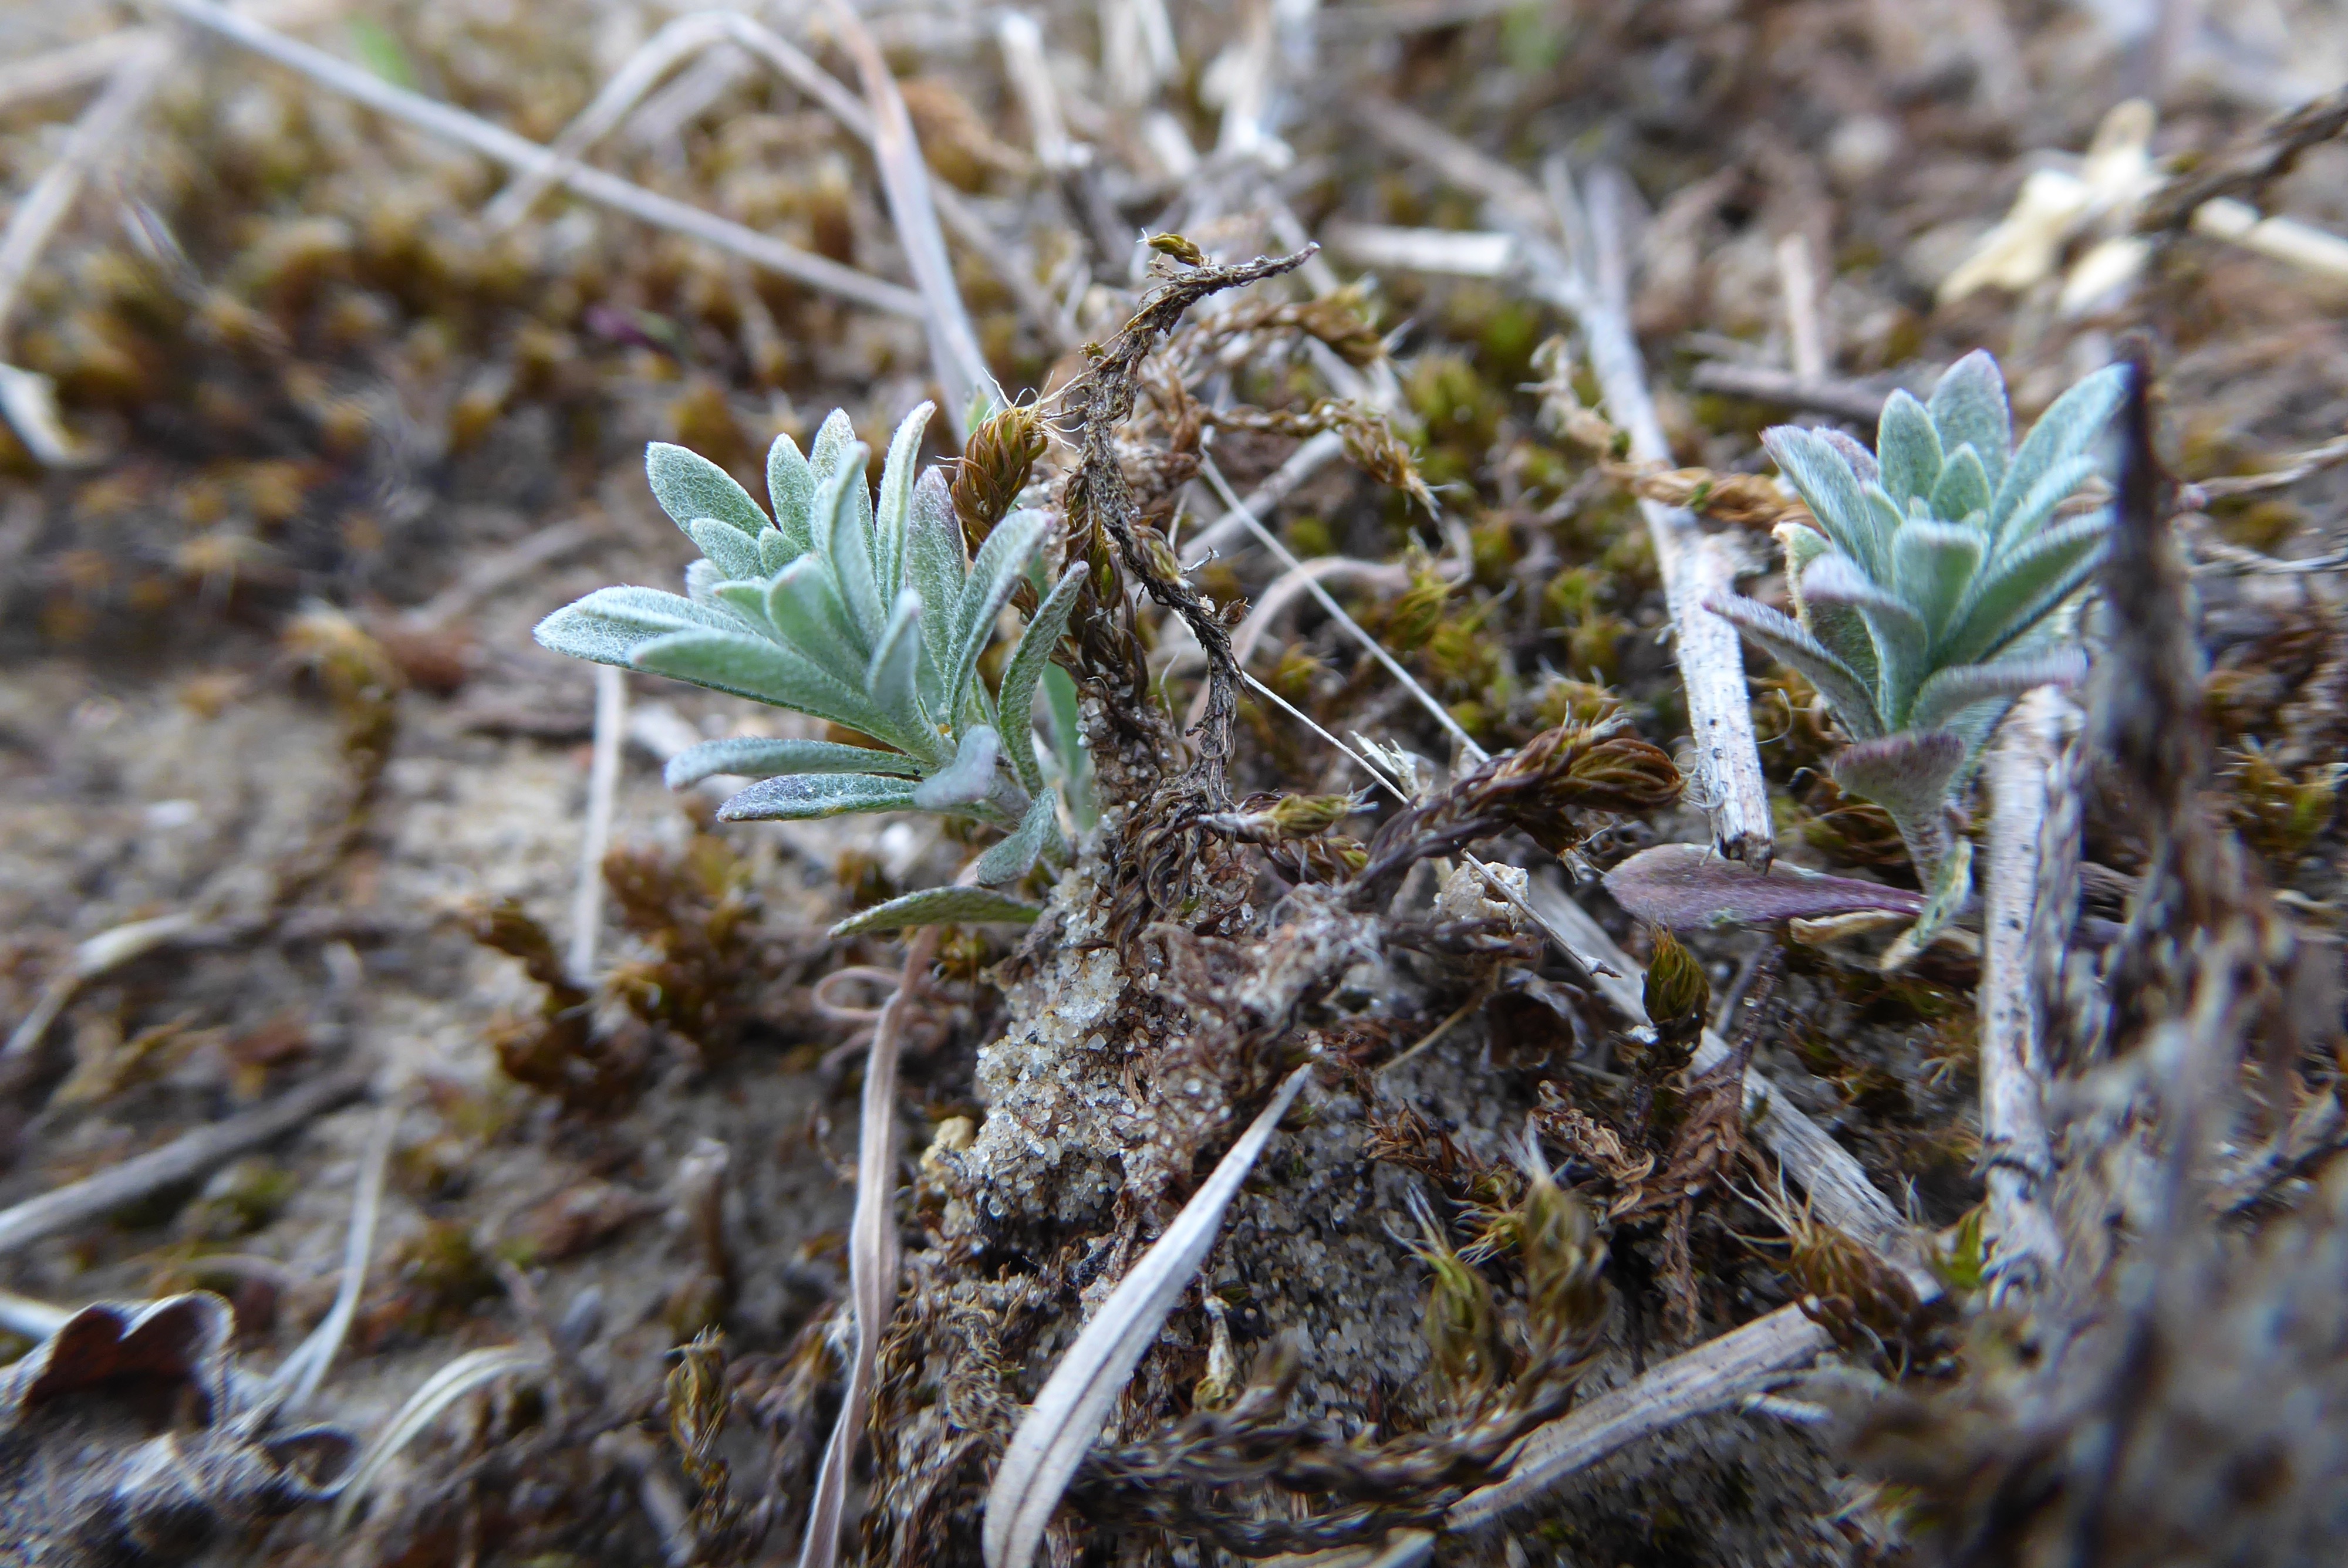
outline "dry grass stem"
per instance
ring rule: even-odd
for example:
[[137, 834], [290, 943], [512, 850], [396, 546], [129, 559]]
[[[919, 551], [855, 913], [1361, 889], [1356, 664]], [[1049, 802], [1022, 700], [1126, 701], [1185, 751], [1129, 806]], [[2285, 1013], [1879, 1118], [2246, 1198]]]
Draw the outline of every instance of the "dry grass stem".
[[235, 1156], [292, 1131], [321, 1114], [366, 1093], [372, 1070], [345, 1068], [326, 1074], [250, 1111], [187, 1133], [160, 1147], [83, 1179], [0, 1211], [0, 1256], [44, 1237], [96, 1220], [156, 1192], [198, 1176]]
[[1982, 1163], [1990, 1206], [1983, 1236], [1995, 1288], [2034, 1294], [2061, 1269], [2063, 1246], [2044, 1194], [2055, 1172], [2044, 1103], [2046, 1076], [2033, 979], [2033, 912], [2038, 894], [2040, 835], [2046, 816], [2047, 779], [2057, 764], [2060, 742], [2057, 709], [2066, 700], [2053, 688], [2042, 688], [2020, 699], [1988, 758], [1986, 778], [1992, 803], [1987, 861], [1982, 886], [1984, 948], [1980, 991]]
[[820, 1462], [799, 1558], [800, 1568], [830, 1568], [838, 1560], [850, 1470], [864, 1434], [880, 1343], [894, 1307], [898, 1270], [897, 1219], [894, 1212], [898, 1066], [907, 1020], [938, 948], [941, 928], [931, 925], [917, 931], [910, 941], [897, 989], [881, 1011], [867, 1054], [861, 1102], [855, 1206], [850, 1232], [850, 1287], [856, 1340], [842, 1403]]
[[574, 979], [592, 984], [601, 932], [604, 887], [603, 862], [609, 848], [615, 813], [623, 746], [627, 734], [627, 678], [623, 671], [607, 665], [595, 670], [596, 701], [587, 805], [571, 913], [571, 937], [566, 964]]
[[829, 0], [827, 11], [858, 67], [870, 110], [871, 142], [901, 244], [927, 308], [926, 320], [935, 369], [944, 392], [945, 410], [958, 442], [968, 440], [974, 403], [982, 399], [991, 408], [1005, 402], [973, 331], [940, 228], [932, 183], [904, 100], [880, 47], [859, 16], [841, 0]]
[[1468, 1532], [1497, 1522], [1515, 1511], [1538, 1503], [1574, 1476], [1634, 1442], [1701, 1415], [1729, 1408], [1746, 1397], [1807, 1365], [1832, 1345], [1831, 1336], [1797, 1305], [1782, 1307], [1654, 1368], [1621, 1388], [1601, 1395], [1528, 1438], [1507, 1478], [1468, 1494], [1450, 1510], [1445, 1520], [1447, 1531]]
[[316, 1392], [348, 1333], [365, 1287], [376, 1230], [380, 1215], [385, 1184], [402, 1108], [395, 1102], [380, 1109], [361, 1159], [342, 1274], [336, 1295], [325, 1317], [268, 1379], [271, 1390], [283, 1393], [288, 1411], [298, 1411]]
[[[540, 167], [548, 154], [544, 147], [443, 103], [425, 97], [205, 0], [156, 0], [171, 12], [393, 118], [464, 146], [511, 169], [525, 170]], [[562, 169], [558, 178], [573, 193], [652, 225], [680, 232], [808, 285], [890, 313], [922, 319], [927, 308], [920, 294], [763, 234], [698, 208], [657, 194], [590, 166], [573, 165]]]

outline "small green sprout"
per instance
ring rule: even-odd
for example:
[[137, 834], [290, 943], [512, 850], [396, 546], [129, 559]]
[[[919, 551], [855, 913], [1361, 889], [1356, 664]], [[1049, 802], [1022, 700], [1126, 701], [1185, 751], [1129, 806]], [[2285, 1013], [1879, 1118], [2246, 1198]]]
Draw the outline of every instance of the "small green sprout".
[[1034, 698], [1085, 581], [1081, 562], [1049, 586], [1007, 664], [996, 694], [976, 671], [1005, 602], [1038, 568], [1047, 521], [1040, 510], [1010, 511], [971, 555], [941, 470], [914, 474], [931, 405], [923, 403], [895, 431], [876, 499], [865, 482], [869, 455], [842, 412], [832, 413], [805, 456], [787, 435], [775, 440], [766, 465], [772, 518], [718, 466], [678, 446], [652, 443], [645, 466], [655, 499], [703, 552], [686, 569], [686, 596], [640, 587], [607, 587], [546, 618], [535, 634], [551, 650], [618, 667], [664, 675], [829, 721], [875, 740], [877, 747], [809, 739], [737, 738], [705, 743], [676, 756], [666, 770], [672, 788], [725, 774], [761, 779], [719, 807], [720, 820], [808, 819], [854, 812], [919, 810], [958, 815], [1007, 830], [1008, 835], [980, 856], [965, 886], [922, 890], [861, 912], [835, 928], [840, 935], [959, 920], [1033, 920], [1036, 909], [989, 887], [1020, 879], [1041, 858], [1056, 866], [1069, 854], [1029, 718]]
[[1813, 682], [1852, 742], [1830, 760], [1829, 774], [1845, 793], [1876, 803], [1891, 815], [1926, 886], [1963, 873], [1953, 856], [1949, 809], [1998, 720], [2018, 694], [2043, 684], [2076, 682], [2086, 662], [2073, 633], [2076, 597], [2096, 569], [2110, 520], [2106, 511], [2057, 515], [2096, 472], [2092, 446], [2126, 392], [2125, 369], [2114, 366], [2085, 378], [2055, 401], [2017, 450], [2013, 446], [2004, 378], [1993, 357], [1977, 350], [1949, 369], [1927, 404], [1897, 391], [1884, 407], [1874, 453], [1841, 433], [1778, 426], [1763, 442], [1819, 525], [1780, 524], [1795, 617], [1742, 598], [1716, 597], [1707, 606]]

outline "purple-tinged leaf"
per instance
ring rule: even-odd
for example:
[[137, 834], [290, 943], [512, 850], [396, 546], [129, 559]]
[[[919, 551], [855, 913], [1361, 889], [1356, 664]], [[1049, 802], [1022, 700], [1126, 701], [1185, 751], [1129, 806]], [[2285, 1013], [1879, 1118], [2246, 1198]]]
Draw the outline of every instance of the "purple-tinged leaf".
[[1845, 459], [1862, 486], [1880, 482], [1880, 468], [1876, 456], [1864, 444], [1839, 429], [1822, 427], [1815, 433]]
[[1677, 930], [1771, 923], [1794, 918], [1813, 918], [1865, 910], [1883, 910], [1912, 917], [1923, 912], [1926, 901], [1915, 892], [1818, 873], [1778, 862], [1765, 873], [1721, 857], [1701, 845], [1673, 844], [1653, 846], [1629, 858], [1605, 876], [1605, 886], [1619, 904], [1634, 916]]

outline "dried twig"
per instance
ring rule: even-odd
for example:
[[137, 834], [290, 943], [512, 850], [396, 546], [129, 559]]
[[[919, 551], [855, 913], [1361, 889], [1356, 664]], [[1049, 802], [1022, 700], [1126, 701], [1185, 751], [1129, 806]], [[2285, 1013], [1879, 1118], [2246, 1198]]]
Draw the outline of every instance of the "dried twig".
[[[1587, 209], [1571, 190], [1561, 160], [1548, 169], [1550, 193], [1401, 106], [1370, 97], [1354, 104], [1356, 118], [1388, 147], [1487, 199], [1489, 220], [1509, 231], [1522, 250], [1524, 285], [1545, 302], [1571, 315], [1581, 327], [1608, 412], [1629, 436], [1633, 460], [1669, 464], [1672, 456], [1656, 417], [1629, 315], [1629, 261], [1623, 214], [1631, 197], [1625, 179], [1612, 169], [1594, 170]], [[1745, 682], [1740, 642], [1732, 626], [1703, 607], [1705, 600], [1732, 587], [1733, 569], [1721, 547], [1705, 537], [1690, 511], [1642, 498], [1677, 640], [1697, 758], [1697, 772], [1721, 852], [1765, 870], [1773, 854], [1773, 829]]]
[[1250, 529], [1251, 524], [1268, 515], [1294, 490], [1343, 454], [1345, 446], [1341, 432], [1327, 429], [1310, 437], [1295, 449], [1272, 474], [1267, 477], [1241, 503], [1229, 507], [1222, 516], [1183, 543], [1182, 559], [1186, 571], [1203, 564], [1227, 538]]
[[1008, 1444], [987, 1498], [983, 1541], [987, 1568], [1026, 1568], [1063, 1494], [1142, 1355], [1156, 1340], [1169, 1313], [1205, 1260], [1229, 1206], [1312, 1070], [1297, 1067], [1157, 1241], [1113, 1291], [1056, 1367]]
[[1787, 333], [1788, 354], [1796, 379], [1805, 382], [1818, 382], [1827, 377], [1828, 366], [1823, 324], [1819, 313], [1818, 279], [1807, 238], [1797, 231], [1782, 235], [1776, 248]]
[[[472, 115], [405, 89], [206, 0], [155, 0], [165, 8], [386, 116], [469, 148], [499, 164], [517, 170], [539, 168], [549, 155], [546, 148]], [[887, 313], [921, 319], [927, 310], [919, 293], [783, 242], [692, 205], [662, 196], [587, 165], [563, 167], [560, 181], [576, 194], [650, 224], [688, 235], [784, 276]]]
[[871, 142], [901, 244], [927, 308], [926, 321], [935, 368], [945, 395], [946, 411], [959, 442], [968, 440], [973, 400], [980, 397], [997, 406], [1004, 401], [976, 341], [939, 227], [932, 184], [902, 95], [873, 36], [845, 0], [829, 0], [828, 10], [859, 70], [871, 113]]
[[571, 941], [566, 963], [573, 979], [591, 984], [601, 932], [604, 858], [609, 846], [615, 809], [623, 744], [626, 736], [627, 685], [625, 672], [607, 665], [596, 668], [596, 707], [586, 816], [571, 914]]
[[[1707, 797], [1715, 842], [1725, 855], [1766, 870], [1773, 853], [1772, 820], [1753, 726], [1738, 636], [1730, 623], [1704, 608], [1706, 600], [1733, 589], [1734, 569], [1721, 545], [1702, 533], [1692, 512], [1642, 499], [1673, 624], [1697, 761], [1695, 774]], [[1671, 455], [1646, 387], [1643, 366], [1629, 325], [1628, 236], [1622, 231], [1629, 194], [1623, 176], [1602, 168], [1592, 174], [1587, 220], [1595, 261], [1577, 314], [1603, 397], [1613, 420], [1629, 434], [1633, 460], [1670, 462]], [[1570, 198], [1560, 180], [1560, 207]]]
[[2288, 487], [2326, 469], [2348, 462], [2348, 435], [2322, 445], [2276, 460], [2276, 466], [2261, 473], [2216, 477], [2180, 486], [2176, 501], [2180, 511], [2202, 511], [2213, 500]]
[[2144, 201], [2135, 222], [2138, 232], [2155, 232], [2197, 223], [2203, 209], [2219, 199], [2257, 198], [2270, 184], [2291, 171], [2306, 149], [2348, 133], [2348, 87], [2344, 87], [2286, 112], [2256, 133], [2245, 147], [2207, 160], [2153, 192]]
[[[814, 99], [868, 147], [876, 144], [875, 119], [863, 102], [801, 49], [767, 27], [735, 11], [696, 12], [671, 21], [637, 50], [546, 149], [541, 164], [518, 175], [483, 210], [484, 222], [496, 231], [518, 222], [560, 178], [617, 125], [665, 74], [688, 56], [725, 43], [744, 48]], [[1025, 246], [1005, 242], [953, 187], [932, 183], [929, 195], [938, 219], [962, 244], [990, 265], [1036, 327], [1056, 349], [1067, 346], [1056, 305], [1033, 276]]]
[[2042, 1196], [2055, 1173], [2043, 1101], [2046, 1070], [2037, 1026], [2031, 925], [2037, 892], [2040, 836], [2046, 813], [2048, 778], [2057, 764], [2059, 692], [2044, 687], [2022, 698], [2006, 721], [1985, 769], [1993, 804], [1983, 893], [1985, 939], [1980, 993], [1982, 1155], [1989, 1202], [1985, 1236], [1995, 1290], [2033, 1291], [2055, 1276], [2062, 1263], [2062, 1242]]
[[101, 1217], [160, 1190], [193, 1178], [226, 1160], [293, 1130], [319, 1114], [366, 1093], [372, 1073], [371, 1068], [342, 1068], [289, 1091], [273, 1101], [223, 1122], [194, 1130], [167, 1144], [81, 1180], [27, 1200], [0, 1213], [0, 1255], [14, 1252], [36, 1240]]
[[9, 1062], [34, 1050], [84, 983], [202, 928], [197, 916], [184, 912], [125, 924], [94, 935], [77, 945], [67, 966], [50, 981], [26, 1017], [20, 1020], [0, 1050], [0, 1063]]
[[1879, 420], [1886, 395], [1859, 383], [1829, 378], [1808, 378], [1779, 369], [1712, 359], [1694, 366], [1689, 384], [1700, 390], [1712, 391], [1828, 415], [1872, 426]]
[[1569, 1479], [1632, 1443], [1698, 1416], [1726, 1408], [1811, 1361], [1833, 1343], [1828, 1331], [1797, 1305], [1785, 1307], [1649, 1370], [1623, 1387], [1597, 1397], [1528, 1438], [1509, 1476], [1461, 1498], [1445, 1518], [1447, 1531], [1467, 1531], [1494, 1522], [1514, 1510], [1541, 1501]]
[[402, 1108], [394, 1104], [383, 1107], [361, 1160], [341, 1282], [329, 1311], [314, 1330], [287, 1357], [269, 1380], [270, 1389], [283, 1391], [288, 1410], [297, 1410], [315, 1393], [348, 1331], [363, 1293], [394, 1140]]
[[862, 1091], [856, 1197], [850, 1230], [850, 1288], [857, 1343], [842, 1403], [820, 1463], [798, 1568], [830, 1568], [837, 1561], [849, 1470], [863, 1436], [880, 1342], [893, 1309], [897, 1278], [897, 1223], [894, 1212], [898, 1059], [908, 1014], [937, 950], [940, 927], [921, 927], [909, 945], [898, 988], [880, 1015], [869, 1049]]

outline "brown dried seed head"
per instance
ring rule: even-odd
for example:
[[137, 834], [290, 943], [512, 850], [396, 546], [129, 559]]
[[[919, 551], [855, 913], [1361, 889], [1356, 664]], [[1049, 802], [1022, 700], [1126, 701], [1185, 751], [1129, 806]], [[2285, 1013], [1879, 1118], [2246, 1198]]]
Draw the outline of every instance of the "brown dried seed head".
[[1041, 417], [1030, 407], [1006, 407], [980, 425], [972, 434], [955, 470], [950, 492], [954, 509], [973, 553], [1014, 505], [1047, 444]]
[[1653, 948], [1644, 981], [1643, 1002], [1660, 1043], [1679, 1044], [1694, 1040], [1701, 1032], [1709, 1012], [1711, 988], [1702, 965], [1666, 928], [1655, 927], [1653, 932]]
[[1568, 767], [1568, 775], [1580, 792], [1579, 804], [1592, 808], [1630, 813], [1655, 810], [1678, 801], [1684, 788], [1684, 779], [1669, 755], [1658, 747], [1631, 735], [1616, 735], [1592, 743], [1575, 756]]

